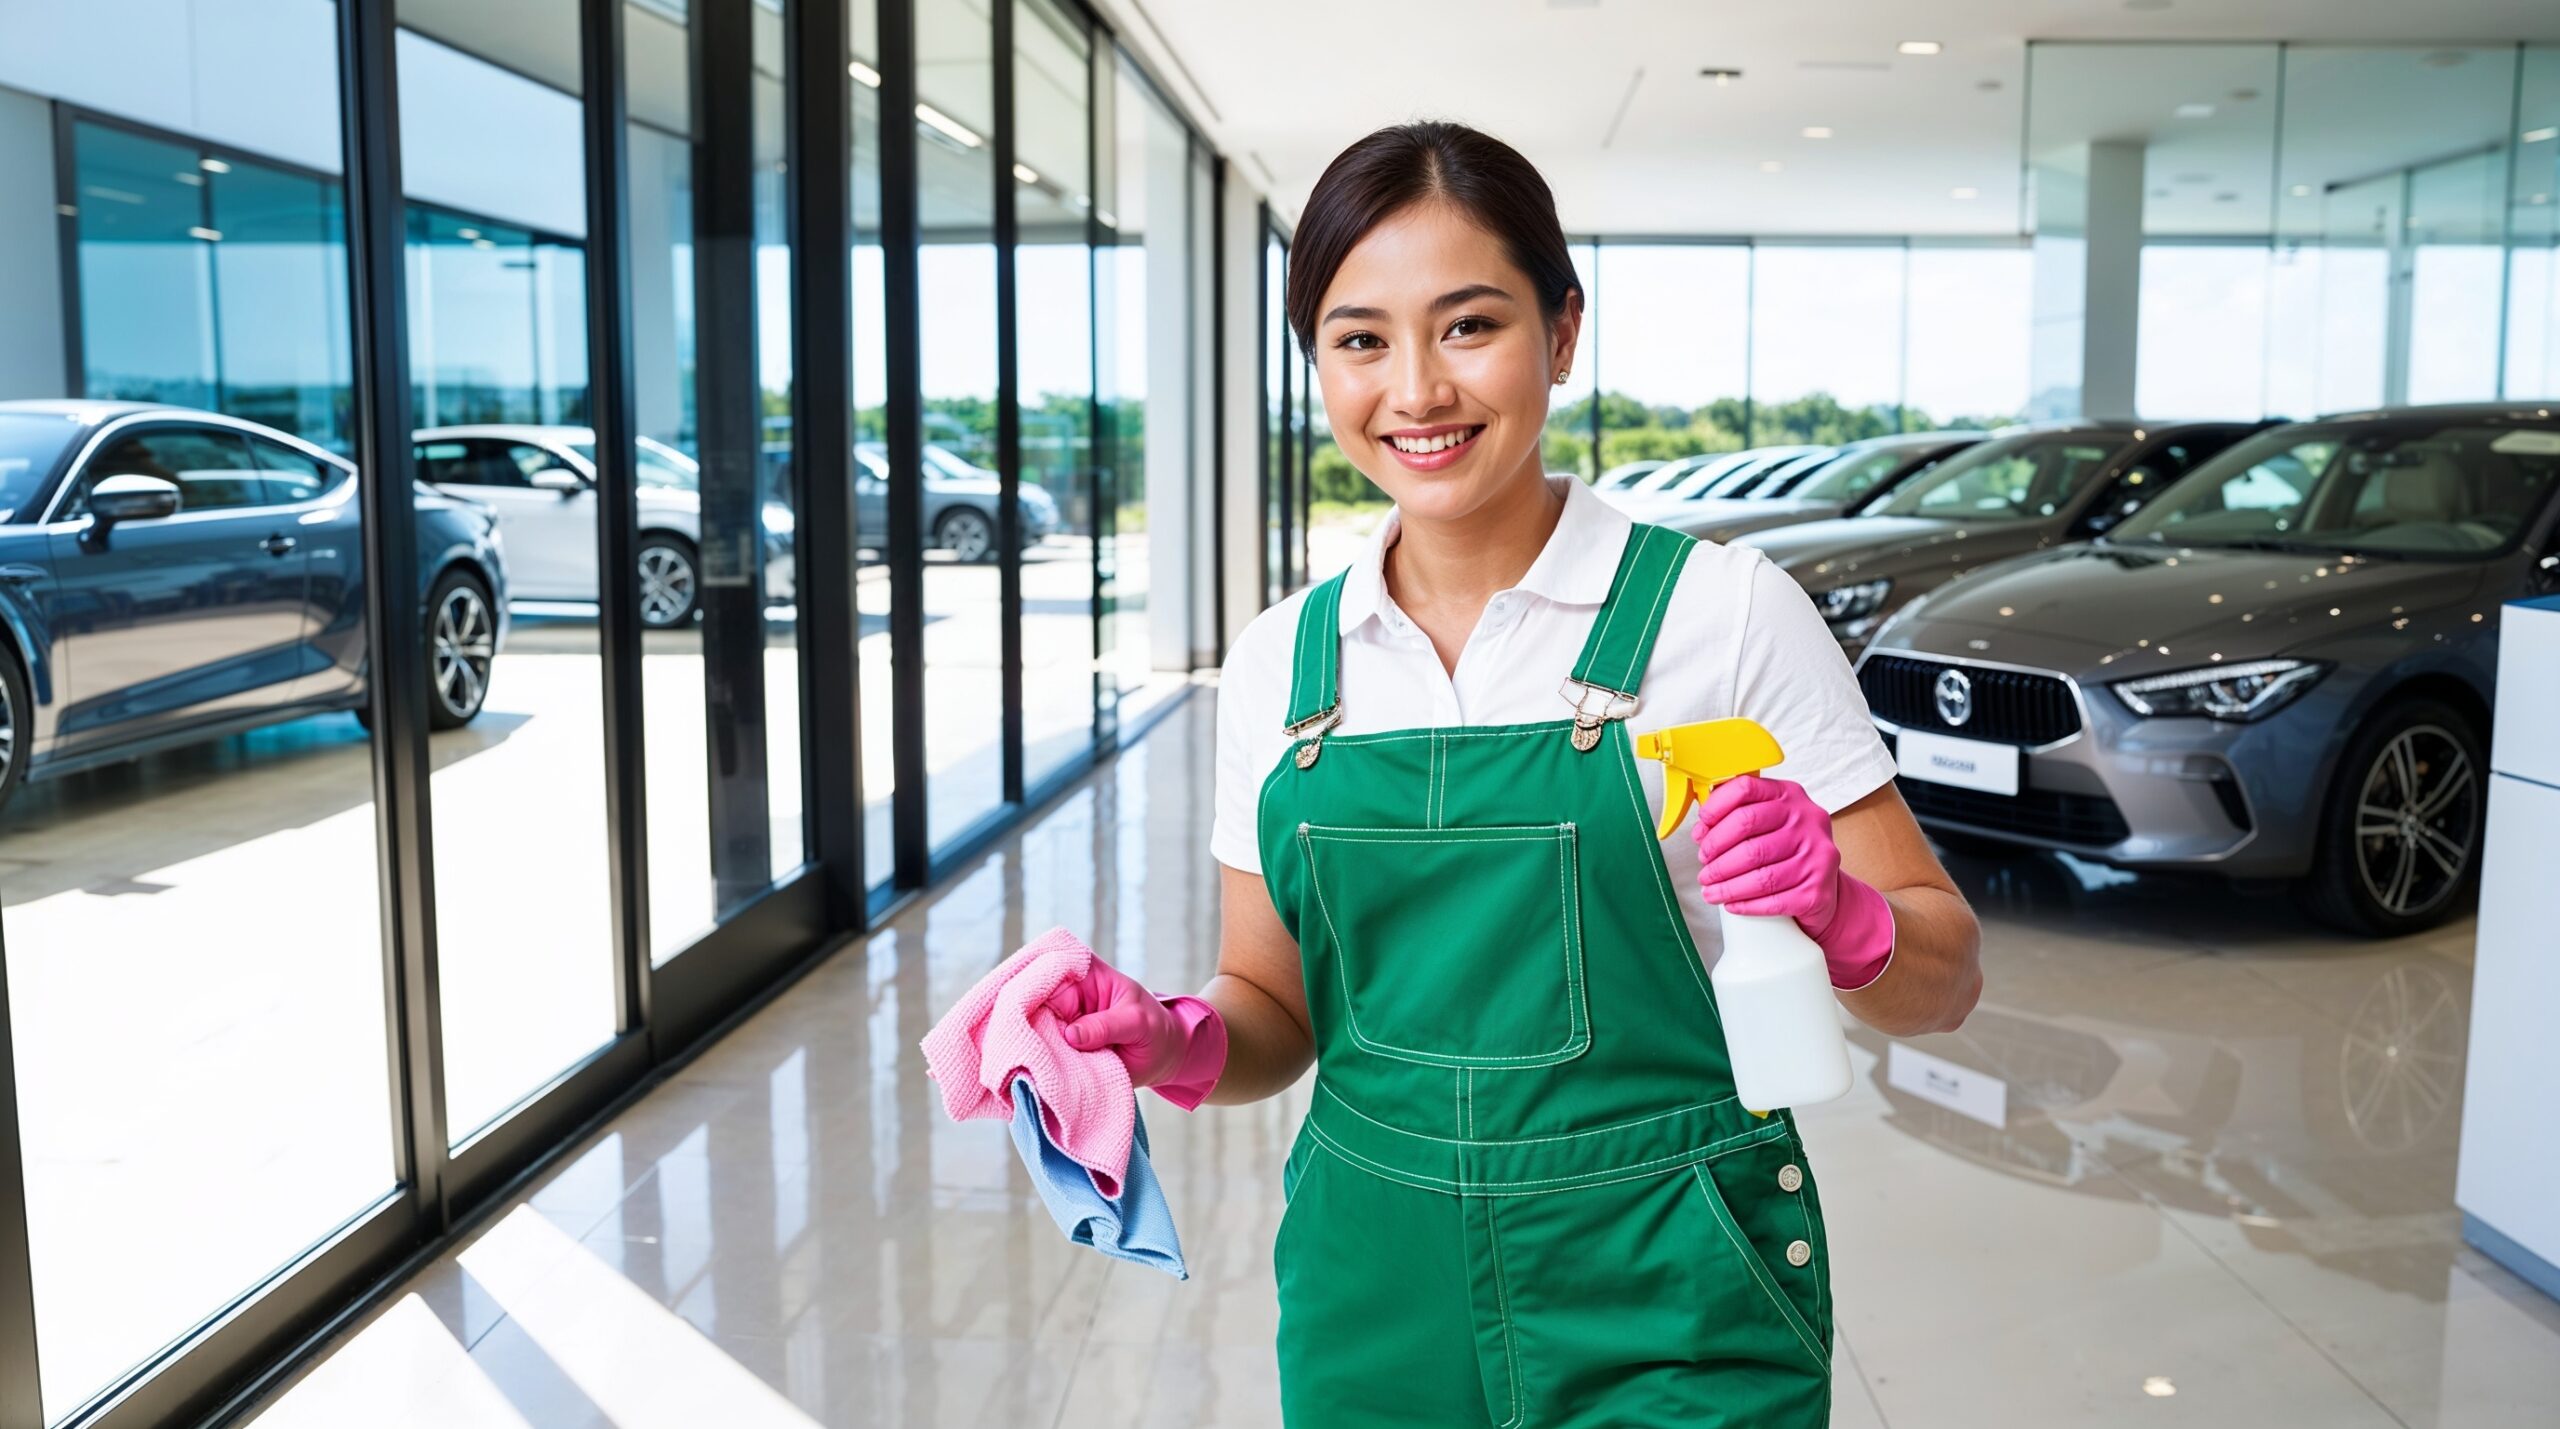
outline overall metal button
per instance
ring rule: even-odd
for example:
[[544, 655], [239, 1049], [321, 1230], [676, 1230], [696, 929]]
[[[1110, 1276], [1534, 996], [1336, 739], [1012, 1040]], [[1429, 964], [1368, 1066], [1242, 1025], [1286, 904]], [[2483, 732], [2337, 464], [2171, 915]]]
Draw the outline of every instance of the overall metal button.
[[1786, 1252], [1787, 1259], [1791, 1266], [1802, 1267], [1809, 1263], [1812, 1256], [1812, 1252], [1808, 1242], [1800, 1239], [1789, 1243]]
[[1803, 1182], [1802, 1172], [1799, 1167], [1790, 1164], [1781, 1168], [1777, 1177], [1780, 1188], [1787, 1193], [1799, 1192]]

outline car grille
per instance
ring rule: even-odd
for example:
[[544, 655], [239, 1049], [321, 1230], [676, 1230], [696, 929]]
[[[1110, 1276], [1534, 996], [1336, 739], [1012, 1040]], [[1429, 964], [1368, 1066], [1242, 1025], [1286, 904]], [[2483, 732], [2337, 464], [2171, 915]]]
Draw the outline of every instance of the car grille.
[[2096, 848], [2112, 847], [2129, 836], [2130, 829], [2116, 803], [2108, 797], [2026, 788], [2013, 797], [1908, 779], [1897, 781], [1906, 802], [1918, 818], [2019, 835], [2056, 843]]
[[1874, 655], [1861, 666], [1858, 679], [1875, 716], [1900, 727], [2028, 747], [2046, 745], [2071, 736], [2082, 728], [2079, 709], [2068, 682], [2056, 676], [1978, 666], [1961, 666], [1972, 685], [1972, 714], [1962, 726], [1949, 725], [1936, 710], [1935, 685], [1948, 663], [1895, 655]]

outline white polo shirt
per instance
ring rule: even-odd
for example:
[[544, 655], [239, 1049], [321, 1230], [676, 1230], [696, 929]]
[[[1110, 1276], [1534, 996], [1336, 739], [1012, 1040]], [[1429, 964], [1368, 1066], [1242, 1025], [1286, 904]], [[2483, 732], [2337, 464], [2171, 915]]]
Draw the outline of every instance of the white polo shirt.
[[[1345, 576], [1339, 612], [1341, 736], [1415, 728], [1536, 722], [1571, 715], [1559, 687], [1569, 676], [1609, 588], [1633, 522], [1576, 478], [1550, 477], [1566, 500], [1556, 527], [1519, 584], [1492, 597], [1450, 675], [1423, 630], [1397, 608], [1382, 579], [1383, 552], [1399, 535], [1399, 514], [1391, 511]], [[1828, 811], [1846, 807], [1888, 782], [1896, 773], [1841, 649], [1800, 587], [1756, 549], [1699, 541], [1684, 563], [1641, 685], [1630, 732], [1734, 716], [1747, 716], [1772, 731], [1787, 758], [1767, 774], [1799, 782]], [[1293, 743], [1284, 731], [1302, 589], [1257, 616], [1236, 640], [1224, 664], [1218, 701], [1217, 788], [1211, 852], [1220, 863], [1259, 875], [1257, 807], [1262, 784]], [[1695, 844], [1683, 830], [1660, 844], [1685, 916], [1708, 963], [1720, 949], [1717, 920], [1699, 893]], [[1637, 760], [1645, 794], [1658, 811], [1663, 770], [1655, 761]]]

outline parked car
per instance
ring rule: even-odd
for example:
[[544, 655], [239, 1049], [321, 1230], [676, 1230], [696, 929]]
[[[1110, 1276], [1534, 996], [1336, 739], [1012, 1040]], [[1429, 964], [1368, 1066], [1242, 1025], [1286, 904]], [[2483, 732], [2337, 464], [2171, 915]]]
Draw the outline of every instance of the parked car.
[[1846, 515], [1986, 437], [1982, 432], [1949, 431], [1869, 438], [1790, 465], [1803, 469], [1772, 474], [1771, 481], [1784, 477], [1783, 485], [1766, 495], [1756, 492], [1739, 497], [1702, 499], [1667, 516], [1662, 523], [1689, 534], [1726, 544], [1747, 533]]
[[1664, 521], [1685, 510], [1696, 501], [1728, 497], [1750, 487], [1768, 473], [1798, 459], [1827, 448], [1798, 444], [1750, 448], [1700, 465], [1669, 486], [1628, 496], [1618, 503], [1639, 521]]
[[1607, 490], [1623, 487], [1665, 466], [1667, 462], [1660, 459], [1645, 459], [1618, 464], [1601, 473], [1593, 483], [1594, 489]]
[[[923, 487], [923, 520], [928, 542], [966, 563], [995, 558], [1000, 475], [968, 462], [938, 443], [928, 443], [922, 448], [926, 475]], [[856, 517], [859, 537], [869, 545], [889, 529], [888, 497], [890, 472], [885, 443], [857, 442]], [[1054, 498], [1039, 483], [1026, 480], [1019, 483], [1020, 542], [1025, 549], [1059, 529], [1059, 513]]]
[[1651, 470], [1603, 491], [1611, 499], [1622, 499], [1659, 492], [1675, 485], [1712, 464], [1720, 472], [1729, 469], [1743, 459], [1745, 453], [1733, 451], [1696, 453], [1659, 463]]
[[[21, 784], [323, 711], [365, 709], [368, 665], [357, 470], [349, 461], [282, 432], [213, 413], [147, 403], [67, 401], [0, 401], [0, 804]], [[416, 495], [418, 565], [428, 625], [403, 640], [401, 656], [427, 662], [430, 726], [456, 728], [480, 713], [506, 629], [507, 575], [495, 513], [419, 485]]]
[[2204, 459], [2264, 424], [2194, 423], [2151, 425], [2074, 422], [2028, 428], [1969, 447], [1857, 515], [1744, 534], [1738, 543], [1762, 548], [1810, 592], [1832, 630], [1853, 657], [1880, 624], [1910, 600], [1974, 569], [2011, 556], [2096, 536], [2131, 514]]
[[2477, 880], [2500, 608], [2510, 598], [2560, 591], [2560, 421], [2548, 409], [2464, 405], [2359, 413], [2264, 431], [2217, 457], [2098, 541], [2007, 562], [1918, 601], [1881, 633], [1858, 669], [1879, 727], [1897, 741], [1906, 799], [1933, 830], [2076, 853], [2123, 866], [2192, 868], [2296, 881], [2310, 909], [2329, 922], [2373, 933], [2405, 932], [2436, 924], [2462, 907]]
[[[489, 505], [499, 514], [514, 567], [513, 594], [518, 599], [590, 602], [597, 598], [598, 508], [595, 496], [594, 436], [590, 427], [481, 423], [430, 428], [413, 435], [419, 478], [436, 488]], [[650, 629], [689, 624], [700, 608], [700, 464], [674, 447], [643, 436], [637, 443], [638, 566], [641, 618]], [[779, 603], [792, 599], [791, 511], [767, 489], [760, 499], [766, 598]]]

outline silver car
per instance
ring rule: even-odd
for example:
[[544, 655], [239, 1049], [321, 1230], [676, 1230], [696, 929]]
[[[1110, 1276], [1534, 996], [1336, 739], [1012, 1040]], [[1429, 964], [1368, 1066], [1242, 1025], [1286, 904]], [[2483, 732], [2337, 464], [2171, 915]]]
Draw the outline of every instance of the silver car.
[[1768, 479], [1782, 483], [1771, 492], [1698, 500], [1660, 521], [1684, 533], [1727, 544], [1748, 533], [1842, 516], [1878, 498], [1958, 452], [1985, 439], [1985, 432], [1946, 431], [1878, 437], [1855, 442], [1815, 457], [1799, 459], [1800, 470], [1781, 469]]
[[[522, 600], [591, 602], [597, 598], [598, 516], [595, 496], [594, 435], [589, 427], [480, 423], [423, 429], [413, 435], [419, 479], [440, 490], [481, 502], [498, 512], [509, 556], [511, 595]], [[650, 628], [672, 628], [691, 622], [700, 604], [700, 467], [693, 457], [645, 436], [637, 444], [638, 565], [641, 619]], [[767, 599], [786, 603], [791, 597], [792, 512], [779, 501], [762, 502]]]
[[2550, 407], [2458, 406], [2361, 413], [2266, 430], [2213, 459], [2102, 539], [1999, 564], [1917, 601], [1878, 635], [1857, 668], [1878, 727], [1896, 742], [1905, 796], [1923, 823], [1939, 833], [2071, 852], [2120, 866], [2184, 868], [2296, 881], [2309, 909], [2328, 922], [2378, 934], [2436, 924], [2462, 907], [2476, 880], [2500, 605], [2560, 588], [2560, 422]]

